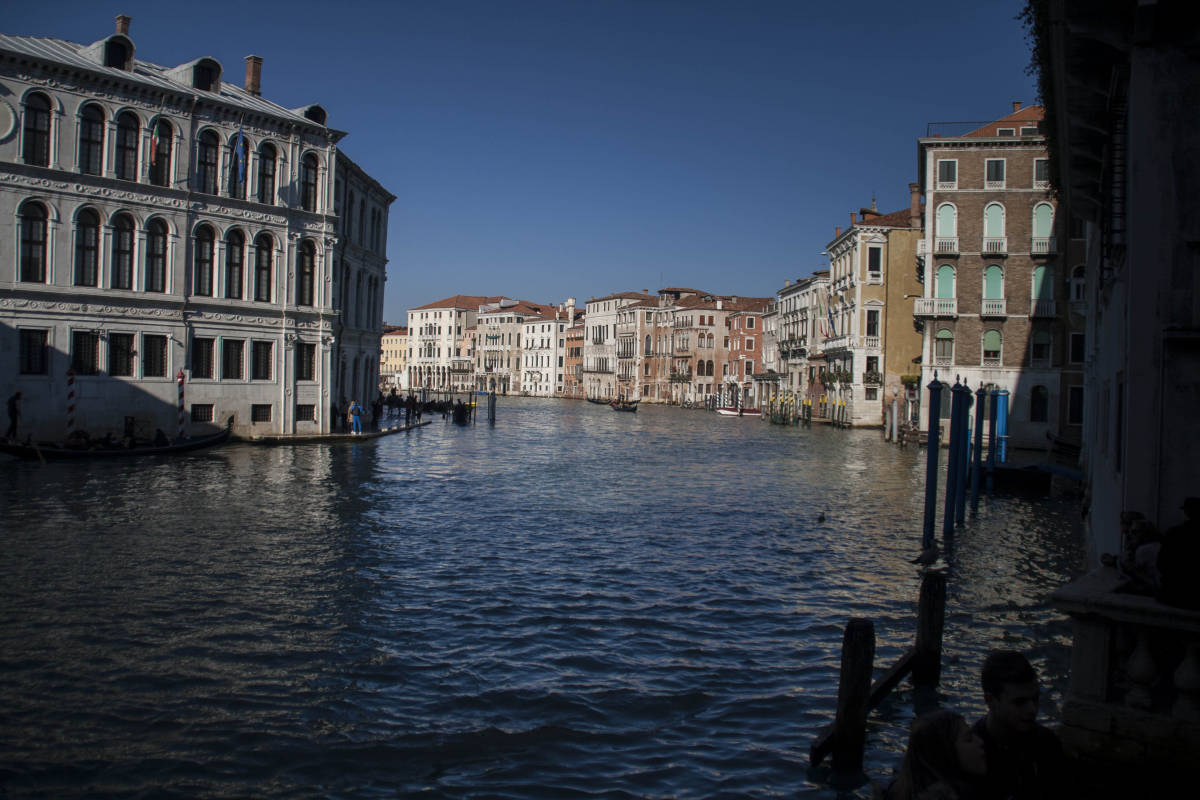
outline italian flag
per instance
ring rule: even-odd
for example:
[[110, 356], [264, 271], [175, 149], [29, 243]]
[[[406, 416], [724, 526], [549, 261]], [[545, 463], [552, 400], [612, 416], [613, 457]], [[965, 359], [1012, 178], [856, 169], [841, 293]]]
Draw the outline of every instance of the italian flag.
[[150, 147], [150, 164], [154, 165], [156, 161], [156, 157], [159, 144], [159, 122], [157, 119], [153, 126]]

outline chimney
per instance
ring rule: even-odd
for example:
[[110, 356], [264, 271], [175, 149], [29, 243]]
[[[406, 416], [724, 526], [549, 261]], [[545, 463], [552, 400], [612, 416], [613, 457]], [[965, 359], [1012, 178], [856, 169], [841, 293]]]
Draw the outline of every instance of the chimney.
[[839, 237], [841, 233], [841, 227], [839, 226], [835, 226], [835, 239]]
[[850, 225], [851, 227], [855, 224], [856, 218], [855, 212], [851, 210], [850, 215]]
[[128, 15], [122, 14], [116, 16], [116, 28], [115, 33], [128, 36], [131, 19]]
[[791, 283], [791, 279], [785, 279], [785, 288], [790, 287]]
[[917, 229], [921, 229], [920, 197], [919, 184], [914, 182], [909, 184], [910, 196], [910, 228]]
[[877, 213], [877, 208], [876, 199], [873, 195], [871, 205], [871, 211]]
[[263, 59], [256, 55], [249, 55], [245, 57], [246, 65], [245, 90], [256, 96], [261, 95], [261, 71]]
[[1012, 109], [1013, 113], [1020, 111], [1021, 107], [1021, 101], [1012, 101]]

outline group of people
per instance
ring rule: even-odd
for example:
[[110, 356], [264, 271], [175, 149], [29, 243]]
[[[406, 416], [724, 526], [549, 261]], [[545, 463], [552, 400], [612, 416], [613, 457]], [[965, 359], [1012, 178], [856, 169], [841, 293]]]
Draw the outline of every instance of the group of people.
[[1040, 689], [1037, 673], [1023, 654], [1015, 651], [996, 651], [989, 654], [982, 667], [981, 681], [988, 714], [971, 726], [961, 714], [941, 709], [921, 716], [914, 722], [900, 772], [882, 796], [887, 800], [1048, 800], [1069, 795], [1064, 779], [1063, 749], [1055, 733], [1037, 722]]
[[386, 398], [381, 394], [370, 404], [370, 420], [368, 424], [364, 419], [368, 413], [356, 398], [347, 402], [343, 397], [341, 407], [336, 403], [332, 403], [330, 408], [331, 432], [343, 432], [361, 436], [366, 425], [370, 430], [376, 427], [386, 408], [389, 415], [404, 413], [406, 425], [415, 421], [419, 422], [421, 417], [421, 406], [415, 395], [410, 394], [405, 398], [400, 397], [393, 388], [391, 395]]

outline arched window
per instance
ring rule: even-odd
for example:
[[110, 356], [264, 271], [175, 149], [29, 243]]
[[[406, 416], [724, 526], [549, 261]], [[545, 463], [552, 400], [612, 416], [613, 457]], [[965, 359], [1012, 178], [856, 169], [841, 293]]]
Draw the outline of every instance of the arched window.
[[942, 299], [949, 299], [955, 297], [955, 270], [953, 266], [946, 264], [942, 264], [937, 270], [936, 287], [936, 297]]
[[218, 171], [219, 141], [216, 133], [210, 130], [201, 132], [197, 142], [197, 191], [208, 194], [216, 194], [218, 183], [217, 179]]
[[45, 206], [37, 202], [27, 202], [20, 208], [20, 281], [45, 283], [47, 274], [47, 236], [48, 214]]
[[998, 265], [988, 265], [984, 271], [984, 288], [983, 295], [984, 299], [990, 299], [996, 300], [1004, 298], [1003, 287], [1003, 269]]
[[651, 335], [647, 334], [644, 341], [644, 355], [651, 355]]
[[213, 296], [213, 273], [215, 246], [215, 233], [212, 227], [205, 224], [196, 229], [195, 238], [195, 248], [193, 284], [193, 291], [195, 295], [209, 297]]
[[1052, 278], [1052, 270], [1048, 267], [1044, 265], [1039, 265], [1033, 270], [1032, 289], [1032, 296], [1034, 300], [1045, 300], [1052, 299], [1053, 295]]
[[983, 340], [983, 366], [1000, 366], [1001, 360], [1002, 336], [999, 330], [991, 329], [984, 332]]
[[707, 376], [714, 376], [714, 362], [711, 360], [706, 360], [706, 372]]
[[160, 118], [152, 122], [150, 150], [150, 182], [156, 186], [170, 187], [170, 181], [173, 135], [172, 125], [164, 119]]
[[1035, 239], [1040, 238], [1047, 238], [1052, 235], [1053, 213], [1053, 207], [1048, 203], [1040, 203], [1035, 206], [1033, 213], [1033, 235]]
[[269, 143], [263, 143], [259, 149], [258, 172], [258, 202], [266, 204], [275, 204], [275, 193], [277, 154], [275, 147]]
[[936, 237], [953, 237], [957, 236], [957, 224], [956, 226], [957, 215], [956, 208], [952, 205], [948, 204], [944, 204], [938, 207], [936, 218]]
[[137, 181], [138, 153], [140, 130], [140, 125], [137, 116], [130, 112], [124, 112], [118, 116], [117, 125], [115, 174], [118, 179], [132, 181]]
[[1086, 275], [1085, 266], [1081, 264], [1076, 266], [1072, 269], [1071, 276], [1071, 297], [1072, 301], [1084, 301], [1086, 298]]
[[84, 209], [77, 215], [75, 247], [75, 269], [74, 282], [76, 286], [94, 287], [98, 285], [99, 245], [100, 220], [96, 212], [90, 209]]
[[301, 204], [303, 209], [309, 211], [317, 211], [317, 175], [318, 165], [316, 157], [310, 153], [303, 156], [301, 168]]
[[51, 101], [43, 94], [37, 93], [28, 96], [25, 102], [23, 128], [23, 159], [25, 163], [40, 166], [49, 166], [51, 111]]
[[134, 241], [134, 221], [128, 214], [120, 213], [112, 219], [113, 234], [111, 256], [110, 279], [111, 287], [115, 289], [132, 289]]
[[148, 292], [166, 292], [167, 226], [161, 219], [153, 219], [147, 226], [146, 245], [146, 266], [144, 290]]
[[80, 115], [79, 128], [79, 169], [82, 174], [101, 175], [103, 166], [104, 134], [105, 122], [103, 113], [97, 105], [89, 104], [84, 107]]
[[239, 230], [233, 230], [227, 234], [225, 244], [225, 297], [229, 299], [241, 299], [243, 295], [245, 248], [245, 238]]
[[299, 261], [296, 305], [313, 306], [316, 250], [314, 244], [307, 240], [301, 243], [299, 254]]
[[267, 234], [260, 234], [255, 241], [255, 279], [254, 283], [255, 289], [254, 300], [260, 302], [270, 302], [272, 286], [272, 254], [273, 242], [271, 237]]
[[1030, 422], [1036, 422], [1045, 423], [1048, 419], [1049, 397], [1048, 391], [1046, 387], [1042, 385], [1036, 385], [1032, 387], [1030, 397]]
[[998, 203], [991, 203], [984, 209], [984, 237], [1003, 237], [1005, 229], [1005, 214], [1004, 207]]
[[1049, 332], [1043, 330], [1035, 332], [1032, 338], [1031, 349], [1031, 366], [1042, 367], [1050, 366], [1052, 337]]
[[248, 145], [243, 133], [239, 129], [230, 140], [230, 151], [228, 167], [227, 187], [229, 196], [238, 199], [245, 199], [246, 193], [246, 178], [248, 155]]
[[935, 338], [935, 363], [942, 364], [953, 364], [953, 359], [954, 337], [952, 331], [946, 328], [943, 328], [937, 331]]

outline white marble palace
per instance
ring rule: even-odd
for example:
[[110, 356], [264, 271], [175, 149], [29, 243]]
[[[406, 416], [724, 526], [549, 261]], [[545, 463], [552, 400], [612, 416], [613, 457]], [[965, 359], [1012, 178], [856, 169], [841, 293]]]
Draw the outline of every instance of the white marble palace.
[[[61, 438], [66, 431], [68, 382], [75, 391], [75, 427], [93, 434], [198, 431], [233, 417], [236, 433], [322, 432], [329, 429], [330, 405], [351, 397], [362, 401], [377, 390], [388, 207], [394, 198], [335, 146], [346, 133], [329, 128], [321, 105], [286, 110], [260, 95], [262, 58], [247, 56], [244, 87], [233, 86], [215, 59], [197, 58], [169, 68], [137, 60], [127, 17], [119, 16], [115, 33], [86, 46], [51, 38], [0, 35], [0, 368], [6, 397], [21, 390], [23, 411], [17, 437]], [[185, 415], [177, 411], [179, 381], [184, 385]]]

